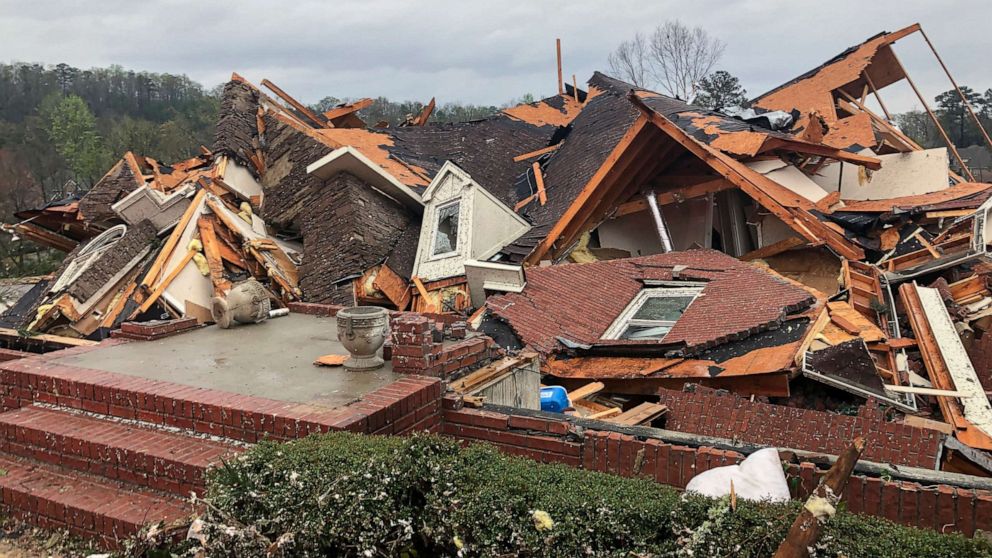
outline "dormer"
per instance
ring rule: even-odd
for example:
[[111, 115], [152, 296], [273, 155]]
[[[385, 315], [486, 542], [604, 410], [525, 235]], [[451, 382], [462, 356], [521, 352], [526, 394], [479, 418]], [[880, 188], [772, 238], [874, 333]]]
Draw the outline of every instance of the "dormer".
[[467, 172], [447, 160], [423, 194], [424, 213], [416, 260], [413, 273], [426, 282], [465, 274], [464, 263], [468, 260], [485, 260], [526, 232], [531, 227], [526, 221], [480, 185]]

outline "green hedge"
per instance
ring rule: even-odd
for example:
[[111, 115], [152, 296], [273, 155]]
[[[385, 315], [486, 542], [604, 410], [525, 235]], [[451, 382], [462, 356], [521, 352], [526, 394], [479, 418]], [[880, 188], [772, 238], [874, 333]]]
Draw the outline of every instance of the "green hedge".
[[[209, 474], [206, 512], [191, 530], [199, 540], [188, 542], [211, 556], [537, 556], [732, 556], [736, 558], [767, 556], [777, 547], [799, 509], [799, 503], [777, 505], [740, 502], [732, 512], [727, 501], [685, 496], [673, 489], [648, 480], [630, 479], [505, 456], [485, 444], [462, 449], [455, 442], [432, 436], [391, 438], [329, 433], [285, 444], [263, 443]], [[903, 527], [883, 520], [839, 512], [824, 531], [816, 556], [971, 557], [992, 555], [989, 542]]]

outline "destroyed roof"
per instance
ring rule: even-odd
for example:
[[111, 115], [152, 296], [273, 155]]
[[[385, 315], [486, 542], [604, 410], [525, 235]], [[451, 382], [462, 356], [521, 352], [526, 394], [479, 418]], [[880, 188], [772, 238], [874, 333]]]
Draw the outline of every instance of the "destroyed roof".
[[[746, 193], [768, 208], [791, 227], [797, 219], [816, 221], [807, 211], [814, 208], [814, 202], [750, 169], [737, 159], [775, 150], [814, 154], [852, 162], [879, 169], [878, 160], [807, 141], [636, 87], [597, 72], [589, 82], [601, 93], [591, 98], [572, 124], [559, 149], [547, 155], [542, 166], [546, 201], [542, 204], [530, 202], [520, 212], [537, 228], [558, 235], [579, 210], [598, 211], [595, 215], [585, 214], [585, 220], [603, 219], [610, 208], [604, 205], [604, 189], [633, 187], [626, 196], [634, 195], [650, 177], [645, 171], [659, 173], [665, 165], [659, 159], [688, 152], [711, 167], [715, 179], [722, 175], [740, 188], [748, 187]], [[531, 233], [501, 250], [501, 260], [513, 262], [544, 256], [550, 243], [562, 243], [555, 248], [562, 251], [577, 239], [574, 234], [560, 238], [541, 238]], [[812, 224], [792, 226], [811, 242], [828, 242], [836, 250], [859, 258], [864, 255], [833, 231]], [[523, 201], [538, 190], [529, 174], [523, 182], [530, 187], [517, 196]], [[643, 124], [652, 118], [658, 124], [636, 128], [639, 116]], [[621, 172], [615, 167], [639, 169]], [[543, 243], [539, 254], [533, 253]]]
[[516, 177], [533, 162], [529, 161], [514, 162], [513, 158], [548, 146], [557, 129], [555, 125], [537, 125], [512, 119], [502, 114], [480, 120], [458, 123], [429, 124], [425, 126], [398, 128], [390, 131], [393, 143], [386, 148], [390, 156], [421, 169], [432, 179], [446, 161], [451, 161], [471, 175], [474, 180], [505, 204], [511, 207], [517, 202], [514, 187]]
[[[701, 295], [692, 303], [663, 340], [664, 345], [683, 345], [691, 351], [719, 345], [734, 339], [746, 338], [760, 331], [779, 326], [789, 313], [811, 306], [816, 301], [807, 291], [754, 266], [714, 250], [694, 250], [619, 260], [529, 268], [526, 273], [527, 281], [523, 291], [489, 298], [486, 305], [493, 314], [506, 321], [523, 342], [546, 356], [560, 348], [558, 338], [584, 345], [660, 344], [656, 341], [648, 342], [601, 341], [602, 337], [622, 312], [645, 286], [645, 281], [681, 281], [706, 283]], [[672, 274], [674, 266], [687, 266], [676, 274]]]
[[917, 24], [894, 32], [882, 32], [857, 45], [851, 47], [817, 67], [759, 96], [752, 101], [754, 105], [768, 109], [785, 110], [799, 109], [805, 112], [814, 110], [824, 117], [836, 119], [831, 92], [840, 89], [850, 89], [849, 93], [860, 98], [863, 87], [868, 85], [863, 76], [866, 70], [872, 69], [872, 83], [875, 88], [880, 89], [903, 78], [901, 70], [894, 69], [898, 66], [890, 50], [883, 48], [920, 29]]
[[127, 152], [117, 164], [80, 199], [78, 208], [81, 218], [90, 222], [115, 221], [120, 220], [111, 206], [144, 185], [163, 193], [169, 193], [182, 185], [211, 174], [212, 170], [209, 166], [212, 160], [211, 155], [200, 155], [168, 166], [150, 158]]
[[[549, 229], [559, 220], [603, 163], [640, 114], [624, 97], [626, 90], [620, 92], [609, 86], [615, 81], [598, 72], [589, 80], [589, 84], [602, 92], [590, 97], [580, 113], [573, 121], [561, 148], [555, 151], [543, 166], [547, 202], [543, 204], [529, 203], [521, 212], [536, 228]], [[502, 250], [504, 259], [514, 262], [522, 261], [544, 238], [536, 235], [526, 235]], [[512, 208], [519, 200], [506, 204]], [[518, 198], [525, 199], [529, 192]]]
[[257, 124], [257, 116], [260, 106], [259, 91], [235, 73], [229, 82], [224, 86], [215, 133], [213, 149], [214, 153], [230, 155], [250, 168], [250, 155], [256, 147], [258, 133]]
[[[585, 104], [571, 95], [562, 94], [549, 97], [530, 103], [524, 103], [504, 109], [502, 113], [516, 120], [529, 123], [536, 126], [568, 126], [581, 111]], [[590, 97], [596, 94], [590, 91]]]

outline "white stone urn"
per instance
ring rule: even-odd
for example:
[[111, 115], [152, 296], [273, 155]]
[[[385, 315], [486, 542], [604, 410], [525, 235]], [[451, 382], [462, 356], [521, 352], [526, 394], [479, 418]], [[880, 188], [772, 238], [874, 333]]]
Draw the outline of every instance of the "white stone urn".
[[259, 282], [252, 278], [236, 284], [225, 295], [212, 298], [211, 311], [214, 321], [222, 328], [229, 328], [235, 323], [249, 324], [258, 323], [267, 319], [271, 309], [271, 302], [267, 291]]
[[377, 354], [388, 336], [388, 315], [386, 309], [370, 306], [357, 306], [338, 311], [336, 315], [339, 342], [348, 350], [351, 356], [344, 364], [345, 368], [353, 370], [374, 370], [384, 366], [384, 359]]

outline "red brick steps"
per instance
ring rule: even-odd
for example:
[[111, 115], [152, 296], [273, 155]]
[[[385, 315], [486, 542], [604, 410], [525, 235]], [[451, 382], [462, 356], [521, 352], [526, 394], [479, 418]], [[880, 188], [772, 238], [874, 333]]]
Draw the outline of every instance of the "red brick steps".
[[205, 468], [237, 452], [238, 448], [230, 444], [54, 409], [37, 406], [30, 406], [0, 413], [0, 449], [9, 453], [150, 488], [188, 497], [191, 491], [203, 494]]
[[[437, 378], [405, 376], [342, 407], [274, 400], [65, 365], [58, 358], [98, 347], [82, 347], [5, 361], [0, 353], [0, 468], [8, 468], [8, 476], [1, 476], [2, 506], [13, 515], [43, 527], [67, 527], [79, 535], [98, 537], [110, 547], [147, 524], [179, 518], [191, 509], [184, 499], [203, 490], [205, 469], [246, 445], [263, 439], [290, 440], [316, 432], [339, 430], [385, 435], [440, 429], [442, 384]], [[224, 440], [207, 439], [204, 433]], [[102, 345], [122, 342], [114, 339]]]
[[50, 465], [0, 457], [0, 468], [4, 473], [0, 478], [3, 505], [10, 510], [12, 516], [45, 528], [65, 528], [75, 535], [96, 538], [109, 547], [117, 547], [129, 536], [137, 532], [147, 523], [162, 520], [167, 523], [183, 518], [191, 512], [191, 505], [176, 497], [129, 489], [124, 484], [59, 469]]

